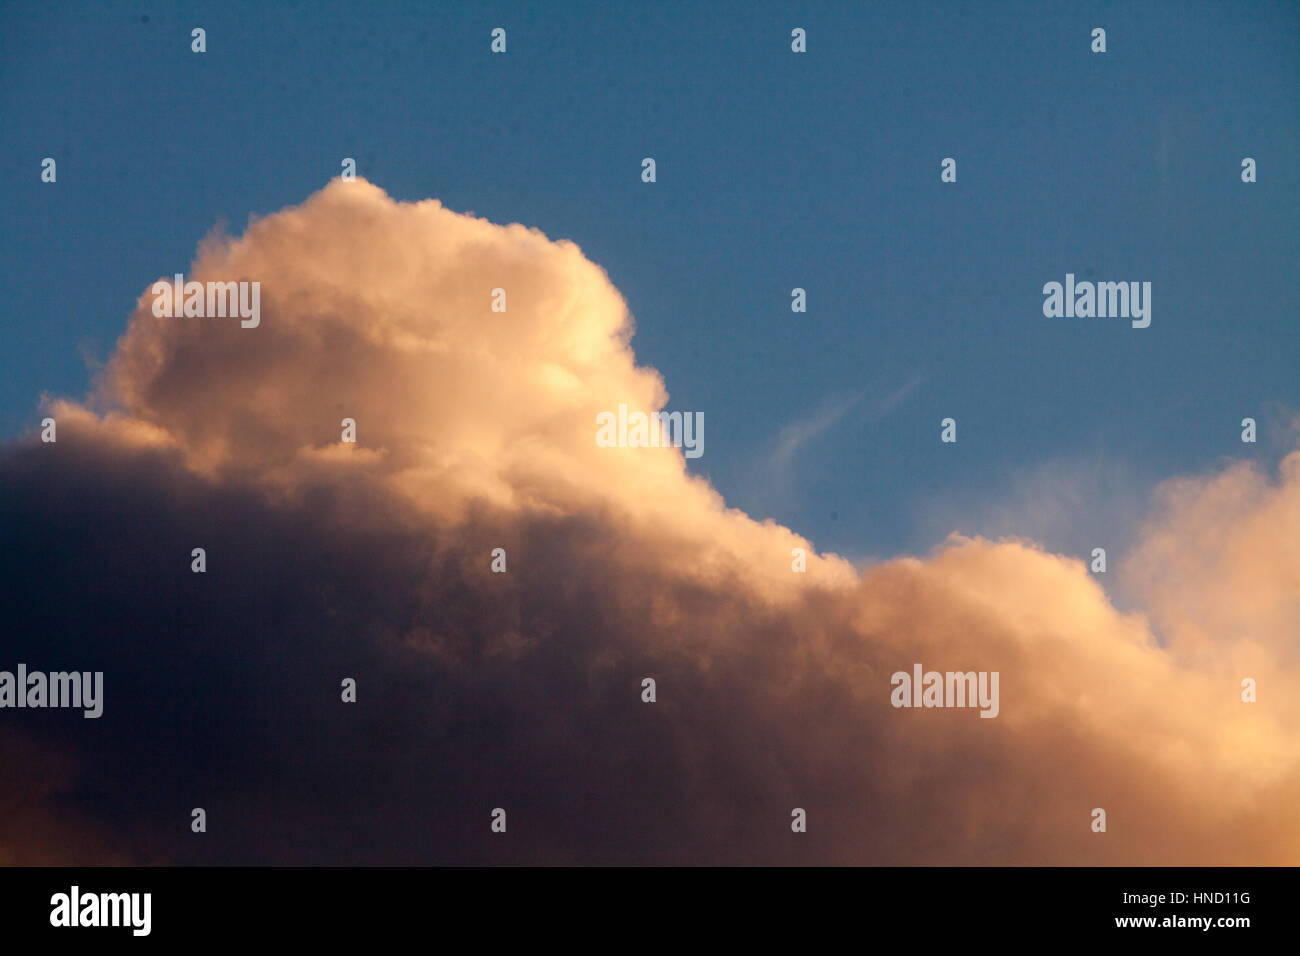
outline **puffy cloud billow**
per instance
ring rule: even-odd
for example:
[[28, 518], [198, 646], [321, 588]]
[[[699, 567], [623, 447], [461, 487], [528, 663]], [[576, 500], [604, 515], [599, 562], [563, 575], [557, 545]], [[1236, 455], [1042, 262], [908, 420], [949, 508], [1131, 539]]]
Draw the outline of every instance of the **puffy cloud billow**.
[[[784, 527], [732, 510], [675, 448], [608, 448], [595, 443], [596, 415], [620, 406], [657, 411], [669, 401], [661, 375], [635, 364], [629, 309], [606, 275], [572, 243], [455, 213], [435, 202], [397, 203], [371, 183], [335, 181], [302, 204], [201, 243], [188, 280], [261, 282], [261, 320], [154, 317], [149, 285], [93, 394], [46, 404], [59, 440], [18, 439], [0, 453], [5, 666], [104, 671], [104, 715], [6, 709], [0, 722], [0, 861], [86, 863], [977, 863], [1276, 864], [1300, 862], [1300, 708], [1296, 698], [1300, 620], [1300, 452], [1271, 476], [1248, 464], [1169, 482], [1119, 573], [1137, 610], [1119, 611], [1080, 558], [1049, 554], [1030, 541], [951, 537], [930, 553], [857, 568]], [[968, 708], [893, 708], [890, 675], [918, 663], [939, 671], [999, 671], [998, 717]], [[208, 833], [190, 832], [192, 807], [207, 810]], [[357, 443], [340, 443], [341, 419], [356, 419]], [[507, 834], [489, 830], [494, 807], [507, 810]], [[206, 549], [207, 573], [190, 572], [192, 548]], [[357, 703], [340, 701], [342, 678], [357, 680]], [[491, 573], [492, 549], [506, 549], [508, 572]], [[807, 833], [790, 831], [794, 807], [807, 810]], [[1242, 703], [1242, 679], [1256, 681], [1258, 703]], [[656, 679], [656, 702], [641, 701], [642, 678]], [[1107, 833], [1091, 832], [1095, 807], [1106, 809]], [[492, 289], [506, 289], [506, 312], [491, 311]], [[807, 550], [807, 573], [791, 571], [795, 548]]]

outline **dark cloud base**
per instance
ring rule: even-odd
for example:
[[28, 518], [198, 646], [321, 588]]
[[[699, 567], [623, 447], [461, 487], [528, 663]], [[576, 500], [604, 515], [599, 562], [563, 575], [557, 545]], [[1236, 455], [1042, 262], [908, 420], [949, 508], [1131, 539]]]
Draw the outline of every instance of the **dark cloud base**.
[[[7, 772], [0, 793], [0, 840], [12, 863], [397, 864], [1216, 863], [1270, 860], [1262, 835], [1284, 822], [1201, 813], [1193, 793], [1163, 791], [1139, 752], [1096, 739], [1071, 711], [1042, 708], [1031, 733], [1007, 723], [1008, 708], [1033, 698], [1029, 673], [978, 602], [963, 603], [939, 580], [895, 564], [867, 573], [857, 591], [808, 591], [801, 604], [766, 603], [741, 576], [703, 584], [674, 571], [672, 531], [640, 538], [616, 532], [615, 516], [523, 517], [482, 509], [451, 532], [362, 485], [335, 478], [281, 504], [228, 479], [209, 485], [165, 453], [128, 449], [68, 426], [56, 445], [12, 444], [0, 458], [1, 600], [7, 612], [0, 666], [104, 671], [104, 717], [89, 721], [74, 711], [6, 710], [0, 734]], [[938, 647], [967, 647], [1003, 667], [1003, 717], [988, 722], [967, 711], [892, 711], [887, 675]], [[1086, 827], [1090, 807], [1107, 806], [1114, 832], [1099, 840]], [[1260, 798], [1265, 817], [1297, 795], [1293, 779]], [[507, 548], [509, 573], [489, 573], [491, 548]], [[876, 623], [865, 630], [859, 615], [867, 594], [877, 597]], [[208, 573], [190, 572], [190, 550], [207, 548]], [[340, 701], [341, 678], [357, 678], [358, 703]], [[207, 810], [208, 833], [190, 833], [191, 808]], [[492, 808], [507, 809], [508, 833], [490, 833]], [[642, 677], [658, 680], [658, 703], [640, 701]], [[807, 809], [809, 832], [791, 833], [792, 808]], [[928, 619], [924, 609], [944, 606], [947, 617]]]
[[[841, 842], [828, 832], [796, 838], [787, 825], [792, 806], [808, 806], [828, 831], [827, 810], [810, 798], [826, 781], [799, 779], [775, 752], [789, 731], [778, 725], [765, 746], [760, 688], [781, 678], [767, 661], [738, 659], [734, 666], [750, 673], [703, 674], [685, 650], [698, 636], [647, 634], [650, 605], [669, 600], [703, 629], [721, 615], [761, 616], [639, 569], [634, 587], [622, 594], [609, 555], [621, 545], [581, 520], [533, 520], [506, 529], [485, 513], [470, 521], [453, 542], [411, 516], [389, 511], [357, 527], [347, 490], [324, 490], [293, 507], [273, 507], [253, 493], [211, 486], [181, 470], [167, 455], [82, 446], [71, 433], [54, 445], [11, 447], [0, 465], [6, 666], [105, 671], [105, 712], [97, 721], [69, 711], [8, 711], [4, 731], [20, 749], [69, 755], [72, 773], [45, 801], [50, 831], [4, 834], [7, 841], [63, 862], [378, 864], [542, 862], [684, 862], [824, 859]], [[773, 622], [753, 637], [770, 650], [791, 639]], [[507, 547], [510, 573], [488, 573], [490, 550]], [[489, 813], [498, 805], [508, 812], [508, 834], [489, 833]], [[208, 573], [191, 573], [189, 553], [197, 545], [207, 549]], [[643, 675], [659, 680], [659, 703], [639, 700]], [[190, 808], [207, 809], [209, 832], [190, 833]], [[358, 680], [358, 703], [340, 702], [342, 677]], [[94, 836], [76, 846], [60, 843], [62, 828]], [[32, 788], [20, 763], [5, 789]]]

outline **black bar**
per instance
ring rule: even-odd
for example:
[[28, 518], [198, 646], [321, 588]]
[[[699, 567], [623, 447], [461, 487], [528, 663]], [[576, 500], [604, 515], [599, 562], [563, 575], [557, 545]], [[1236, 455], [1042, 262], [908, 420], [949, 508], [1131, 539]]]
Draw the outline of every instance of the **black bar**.
[[[431, 947], [566, 941], [572, 944], [678, 946], [713, 938], [733, 944], [751, 939], [755, 945], [809, 945], [839, 937], [853, 945], [882, 943], [900, 932], [923, 948], [939, 941], [981, 943], [1130, 937], [1137, 942], [1242, 941], [1257, 932], [1283, 933], [1291, 921], [1297, 881], [1295, 868], [840, 868], [836, 869], [626, 868], [14, 868], [0, 871], [0, 919], [6, 938], [97, 945], [115, 940], [137, 945], [270, 941], [319, 942], [336, 947], [344, 941], [424, 940]], [[149, 933], [138, 937], [130, 926], [51, 926], [55, 894], [69, 894], [75, 884], [84, 907], [86, 894], [150, 893]], [[1152, 925], [1118, 925], [1132, 919], [1153, 920]], [[1209, 929], [1179, 921], [1210, 919]]]

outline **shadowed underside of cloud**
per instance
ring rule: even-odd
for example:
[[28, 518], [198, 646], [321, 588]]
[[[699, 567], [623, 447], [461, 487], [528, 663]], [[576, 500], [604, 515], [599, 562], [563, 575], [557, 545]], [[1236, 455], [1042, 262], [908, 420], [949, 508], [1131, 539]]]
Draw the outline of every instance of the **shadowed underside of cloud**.
[[[1276, 479], [1245, 465], [1169, 484], [1123, 571], [1144, 598], [1141, 614], [1117, 612], [1082, 564], [1021, 541], [951, 537], [932, 554], [857, 569], [784, 528], [731, 510], [674, 449], [598, 448], [595, 415], [624, 403], [649, 412], [668, 400], [657, 372], [635, 366], [627, 307], [605, 275], [572, 244], [451, 212], [435, 202], [396, 203], [371, 184], [334, 182], [303, 204], [201, 245], [190, 278], [262, 281], [262, 324], [243, 330], [235, 319], [155, 319], [144, 295], [95, 395], [51, 404], [58, 442], [16, 441], [0, 454], [1, 598], [9, 612], [3, 666], [105, 671], [104, 715], [6, 709], [0, 722], [0, 862], [475, 863], [489, 862], [1294, 863], [1300, 860], [1300, 744], [1295, 641], [1300, 614], [1300, 453], [1288, 457]], [[892, 708], [890, 674], [918, 662], [937, 670], [1000, 671], [1000, 711]], [[357, 420], [357, 445], [338, 443], [341, 418]], [[209, 833], [190, 833], [190, 808], [206, 808]], [[191, 548], [207, 549], [208, 572], [190, 573]], [[507, 834], [489, 832], [492, 808], [507, 809]], [[792, 808], [808, 810], [808, 833], [790, 832]], [[492, 548], [507, 549], [508, 573], [490, 572]], [[1242, 678], [1258, 681], [1259, 703], [1240, 701]], [[809, 550], [808, 573], [791, 571], [792, 548]], [[342, 678], [357, 679], [357, 703], [340, 702]], [[1106, 808], [1108, 832], [1091, 833], [1092, 808]], [[656, 678], [657, 702], [641, 702], [641, 678]], [[507, 312], [491, 311], [492, 289], [506, 289]]]

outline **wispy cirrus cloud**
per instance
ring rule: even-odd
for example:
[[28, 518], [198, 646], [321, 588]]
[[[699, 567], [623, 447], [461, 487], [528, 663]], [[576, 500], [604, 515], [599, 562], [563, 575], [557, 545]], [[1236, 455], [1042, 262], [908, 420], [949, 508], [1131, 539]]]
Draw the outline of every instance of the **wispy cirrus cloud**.
[[829, 395], [809, 414], [782, 427], [776, 437], [774, 447], [754, 472], [754, 477], [743, 490], [745, 498], [761, 508], [782, 501], [787, 501], [798, 492], [796, 468], [801, 455], [807, 452], [816, 460], [829, 460], [829, 455], [814, 456], [809, 449], [846, 419], [858, 425], [880, 421], [907, 401], [923, 382], [922, 377], [914, 376], [902, 385], [891, 390], [861, 390], [849, 395]]

